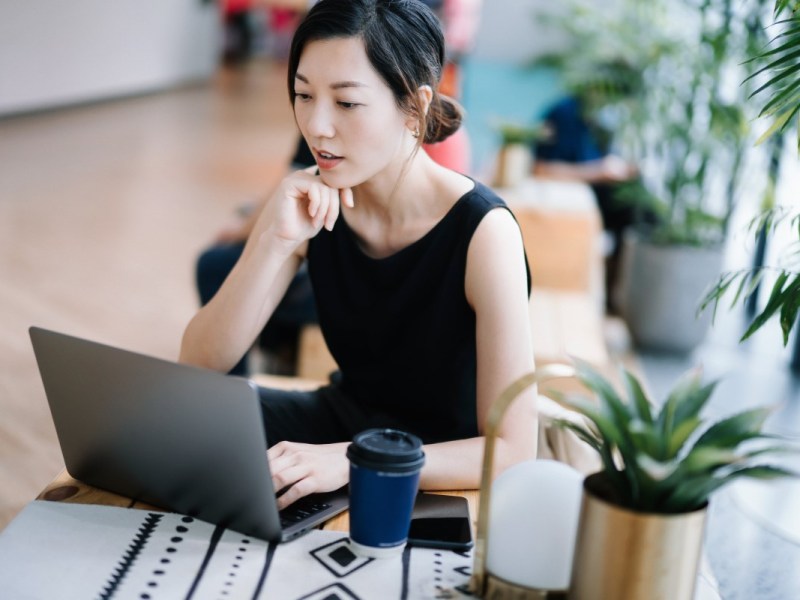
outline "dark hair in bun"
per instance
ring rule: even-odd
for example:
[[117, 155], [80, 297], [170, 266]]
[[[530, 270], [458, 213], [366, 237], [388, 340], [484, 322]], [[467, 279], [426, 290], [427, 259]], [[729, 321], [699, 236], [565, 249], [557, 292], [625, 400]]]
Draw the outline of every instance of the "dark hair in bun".
[[[303, 49], [309, 42], [340, 37], [357, 37], [362, 38], [369, 61], [393, 92], [400, 109], [419, 120], [420, 135], [419, 143], [435, 143], [444, 140], [458, 129], [463, 118], [463, 109], [454, 100], [437, 92], [445, 58], [444, 37], [439, 18], [420, 0], [321, 0], [309, 12], [297, 28], [290, 49], [288, 71], [288, 88], [291, 101], [295, 100], [295, 77]], [[417, 91], [426, 84], [433, 90], [433, 97], [426, 115]]]

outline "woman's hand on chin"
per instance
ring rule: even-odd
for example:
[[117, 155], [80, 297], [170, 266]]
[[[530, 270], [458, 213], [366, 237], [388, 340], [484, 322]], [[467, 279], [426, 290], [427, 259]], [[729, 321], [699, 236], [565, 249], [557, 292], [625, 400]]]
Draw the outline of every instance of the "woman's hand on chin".
[[323, 183], [319, 176], [315, 175], [316, 166], [290, 174], [284, 179], [265, 210], [270, 213], [267, 219], [269, 231], [278, 239], [287, 244], [297, 246], [314, 237], [324, 226], [328, 231], [332, 230], [339, 215], [341, 203], [349, 207], [354, 206], [352, 189], [346, 188], [341, 190], [330, 187]]
[[282, 509], [299, 499], [312, 493], [333, 491], [347, 484], [349, 479], [349, 462], [346, 456], [347, 443], [325, 444], [316, 445], [291, 442], [280, 442], [267, 451], [274, 489], [278, 491], [285, 490], [278, 500], [278, 508]]

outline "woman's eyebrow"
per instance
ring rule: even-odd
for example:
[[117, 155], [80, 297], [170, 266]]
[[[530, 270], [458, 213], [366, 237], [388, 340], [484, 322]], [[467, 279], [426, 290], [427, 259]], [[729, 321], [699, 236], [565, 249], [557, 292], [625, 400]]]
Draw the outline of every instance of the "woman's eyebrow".
[[[369, 87], [368, 85], [360, 82], [354, 81], [342, 81], [333, 83], [329, 86], [333, 89], [338, 89], [356, 87]], [[296, 73], [295, 78], [307, 84], [309, 83], [308, 79], [303, 75], [299, 73]]]

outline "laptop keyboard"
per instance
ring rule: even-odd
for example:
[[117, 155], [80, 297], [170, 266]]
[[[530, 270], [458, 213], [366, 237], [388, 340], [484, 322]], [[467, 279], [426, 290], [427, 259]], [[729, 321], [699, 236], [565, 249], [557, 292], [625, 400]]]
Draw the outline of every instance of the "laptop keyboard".
[[279, 512], [281, 527], [285, 528], [289, 526], [302, 521], [318, 513], [331, 507], [331, 504], [312, 498], [305, 497], [298, 500], [286, 508]]

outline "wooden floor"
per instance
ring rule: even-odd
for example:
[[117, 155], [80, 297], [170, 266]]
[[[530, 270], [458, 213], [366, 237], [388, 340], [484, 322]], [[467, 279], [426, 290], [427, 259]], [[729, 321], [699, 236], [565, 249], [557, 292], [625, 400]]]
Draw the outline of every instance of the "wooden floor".
[[183, 328], [198, 306], [193, 283], [193, 263], [199, 251], [210, 242], [218, 230], [233, 220], [235, 209], [274, 184], [292, 153], [296, 132], [286, 94], [283, 65], [260, 61], [240, 71], [221, 71], [213, 82], [164, 93], [0, 121], [0, 529], [64, 467], [28, 337], [28, 326], [39, 325], [169, 359], [176, 358]]

